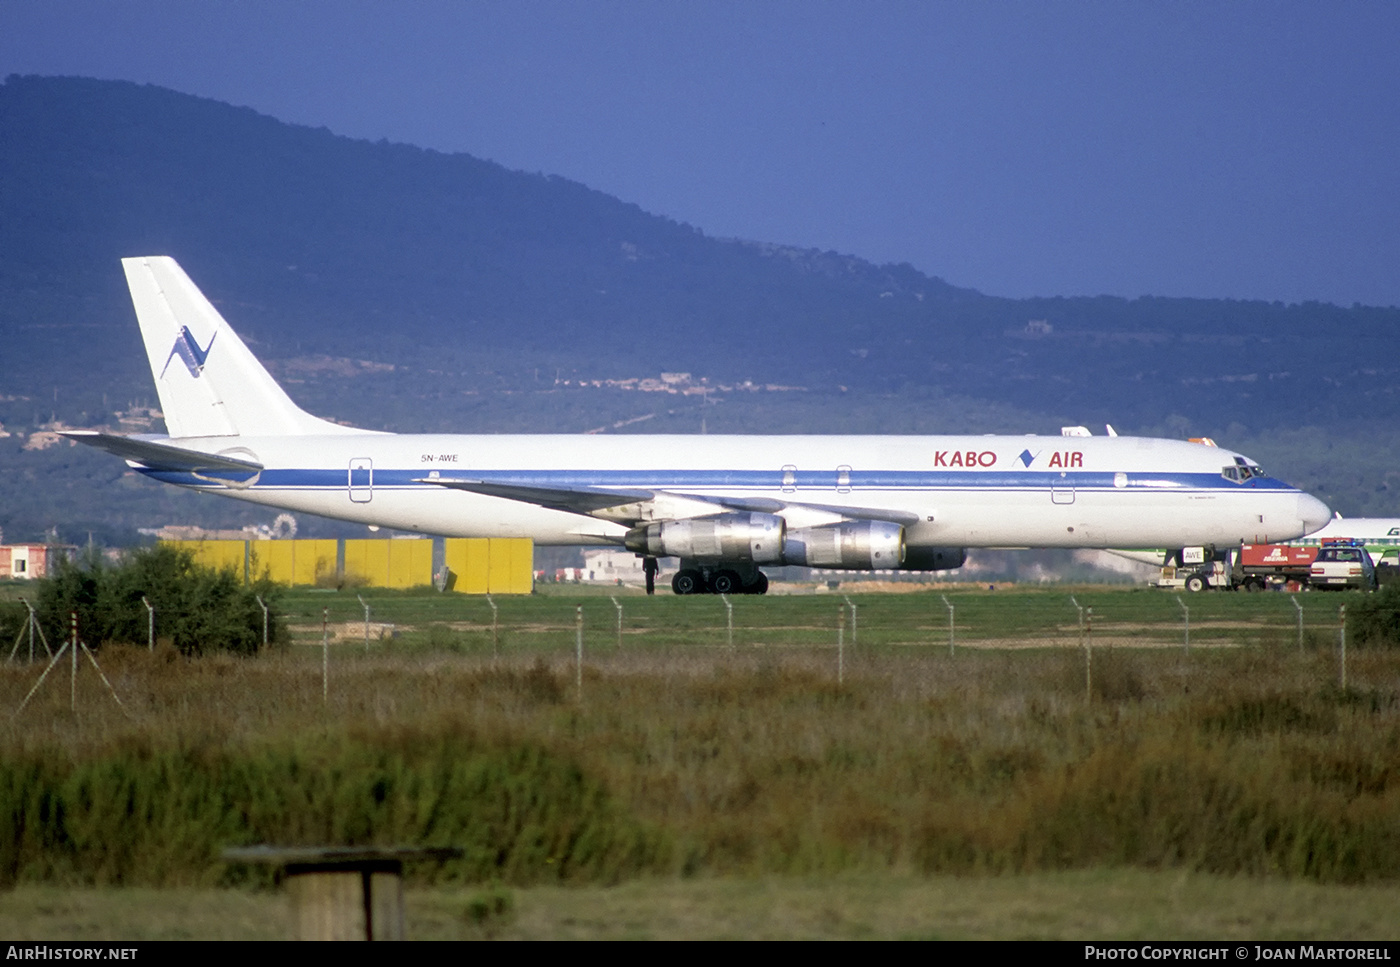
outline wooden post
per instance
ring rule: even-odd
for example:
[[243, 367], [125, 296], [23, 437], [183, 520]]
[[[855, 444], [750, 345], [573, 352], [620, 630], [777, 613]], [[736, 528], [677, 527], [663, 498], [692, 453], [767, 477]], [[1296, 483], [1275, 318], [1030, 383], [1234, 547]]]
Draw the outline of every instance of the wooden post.
[[336, 848], [258, 846], [223, 850], [225, 862], [266, 864], [282, 868], [292, 905], [295, 940], [405, 940], [402, 870], [404, 860], [421, 859], [443, 860], [461, 856], [459, 848]]

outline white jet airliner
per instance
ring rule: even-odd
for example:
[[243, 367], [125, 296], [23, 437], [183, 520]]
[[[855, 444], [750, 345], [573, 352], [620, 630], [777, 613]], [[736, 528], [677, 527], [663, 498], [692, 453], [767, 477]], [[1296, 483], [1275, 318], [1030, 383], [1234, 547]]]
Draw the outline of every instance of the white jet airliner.
[[169, 434], [129, 436], [77, 430], [66, 435], [122, 457], [138, 472], [164, 482], [281, 508], [404, 530], [461, 537], [527, 537], [543, 545], [621, 545], [643, 556], [682, 559], [672, 587], [678, 593], [762, 593], [768, 585], [760, 565], [929, 570], [961, 567], [968, 547], [1152, 548], [1253, 543], [1294, 539], [1325, 525], [1330, 515], [1324, 503], [1271, 477], [1242, 455], [1198, 443], [1149, 438], [1008, 436], [402, 435], [349, 428], [316, 418], [296, 406], [171, 257], [141, 257], [122, 260]]

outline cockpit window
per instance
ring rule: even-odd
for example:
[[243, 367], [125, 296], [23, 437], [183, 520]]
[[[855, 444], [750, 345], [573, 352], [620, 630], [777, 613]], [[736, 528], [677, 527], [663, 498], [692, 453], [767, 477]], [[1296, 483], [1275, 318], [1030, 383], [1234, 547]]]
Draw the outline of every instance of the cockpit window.
[[1267, 475], [1259, 466], [1247, 463], [1243, 457], [1235, 457], [1233, 465], [1222, 468], [1222, 475], [1227, 479], [1237, 483], [1242, 483], [1255, 478], [1261, 478]]

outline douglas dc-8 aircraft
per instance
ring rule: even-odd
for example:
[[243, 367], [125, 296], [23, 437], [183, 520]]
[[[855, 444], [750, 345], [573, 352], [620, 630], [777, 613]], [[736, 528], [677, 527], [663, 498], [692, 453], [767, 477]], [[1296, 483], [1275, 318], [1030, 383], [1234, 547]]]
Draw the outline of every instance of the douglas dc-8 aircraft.
[[621, 545], [644, 557], [680, 557], [672, 588], [678, 593], [762, 593], [768, 586], [760, 565], [929, 570], [961, 567], [968, 547], [1152, 548], [1255, 543], [1297, 538], [1328, 523], [1325, 504], [1269, 476], [1243, 455], [1198, 443], [1147, 438], [1007, 436], [403, 435], [349, 428], [314, 417], [296, 406], [172, 258], [166, 256], [122, 260], [169, 434], [124, 436], [74, 430], [65, 435], [123, 457], [136, 471], [160, 481], [268, 505], [373, 525], [448, 536], [527, 537], [546, 545]]

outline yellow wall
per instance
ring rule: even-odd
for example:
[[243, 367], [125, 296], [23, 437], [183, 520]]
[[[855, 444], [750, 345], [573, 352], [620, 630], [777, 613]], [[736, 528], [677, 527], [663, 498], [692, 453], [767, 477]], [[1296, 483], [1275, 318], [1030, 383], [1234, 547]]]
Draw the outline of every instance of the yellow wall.
[[386, 586], [388, 578], [388, 556], [384, 546], [390, 541], [365, 539], [357, 540], [349, 539], [345, 540], [344, 569], [346, 575], [362, 579], [370, 586]]
[[[337, 573], [338, 541], [332, 540], [231, 540], [167, 541], [162, 543], [191, 551], [197, 564], [218, 569], [230, 567], [248, 579], [266, 576], [276, 583], [313, 586], [319, 578]], [[533, 586], [533, 543], [527, 539], [448, 539], [444, 540], [445, 562], [455, 576], [454, 591], [476, 594], [529, 594]], [[433, 540], [426, 539], [344, 540], [344, 573], [363, 578], [370, 586], [404, 588], [432, 583]]]
[[529, 594], [533, 587], [533, 545], [531, 541], [520, 539], [490, 539], [490, 564], [489, 585], [491, 593], [510, 594]]
[[193, 540], [191, 541], [166, 541], [161, 543], [181, 549], [190, 551], [193, 555], [195, 563], [203, 567], [219, 570], [231, 568], [241, 576], [245, 576], [245, 552], [246, 542], [241, 540]]
[[317, 540], [251, 540], [251, 570], [253, 576], [260, 577], [264, 574], [274, 582], [295, 585], [315, 585], [319, 577], [336, 575], [338, 550], [336, 539]]
[[533, 543], [527, 539], [449, 539], [445, 543], [445, 563], [456, 576], [454, 590], [461, 593], [478, 594], [529, 594], [533, 586]]
[[445, 564], [455, 575], [454, 590], [461, 593], [484, 594], [489, 592], [488, 577], [489, 551], [490, 542], [486, 539], [449, 538], [445, 542]]
[[344, 565], [346, 574], [363, 577], [370, 586], [402, 588], [429, 585], [432, 581], [433, 541], [420, 539], [370, 539], [352, 540], [346, 539]]
[[401, 588], [430, 585], [432, 580], [433, 541], [421, 539], [400, 539], [383, 542], [388, 544], [389, 577], [387, 586]]

